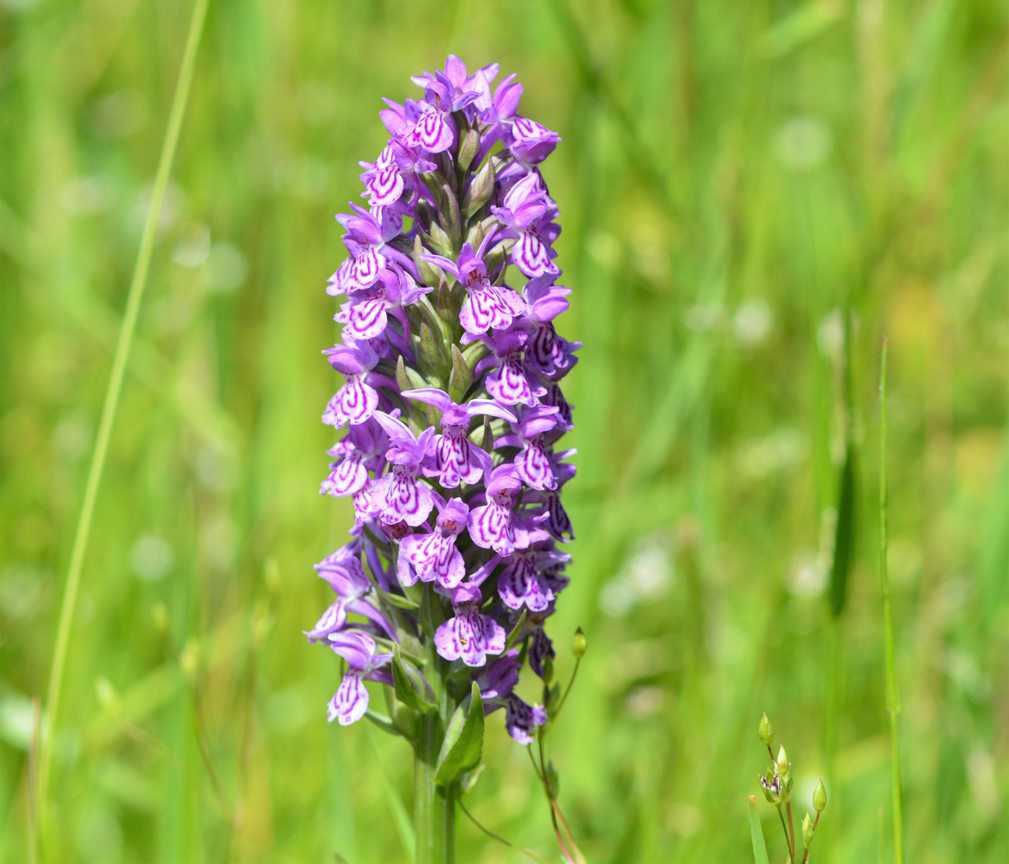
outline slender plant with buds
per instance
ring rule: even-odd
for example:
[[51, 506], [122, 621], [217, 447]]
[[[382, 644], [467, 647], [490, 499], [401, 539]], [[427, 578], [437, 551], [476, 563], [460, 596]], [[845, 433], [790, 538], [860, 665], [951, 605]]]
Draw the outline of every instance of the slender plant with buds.
[[[322, 421], [347, 433], [330, 451], [332, 463], [321, 492], [353, 499], [355, 522], [350, 541], [316, 566], [337, 595], [307, 636], [343, 658], [346, 674], [329, 704], [329, 719], [346, 726], [365, 717], [414, 746], [417, 861], [452, 861], [455, 805], [480, 768], [485, 716], [500, 709], [510, 736], [527, 747], [547, 795], [558, 840], [568, 860], [581, 860], [557, 802], [555, 772], [547, 757], [544, 736], [568, 696], [553, 680], [554, 646], [544, 627], [567, 580], [562, 545], [574, 535], [560, 493], [575, 471], [559, 441], [572, 428], [571, 409], [558, 384], [575, 364], [577, 345], [558, 336], [553, 321], [567, 309], [569, 289], [556, 283], [562, 271], [555, 265], [558, 209], [538, 168], [560, 140], [553, 131], [517, 113], [523, 87], [510, 75], [493, 87], [498, 65], [485, 66], [472, 74], [452, 55], [443, 70], [416, 76], [423, 98], [388, 104], [381, 117], [391, 137], [374, 163], [362, 163], [367, 207], [350, 204], [351, 213], [338, 215], [349, 255], [330, 280], [328, 294], [347, 296], [335, 318], [343, 324], [342, 342], [324, 353], [346, 380], [327, 405]], [[515, 692], [525, 666], [543, 681], [543, 703], [530, 704]], [[366, 681], [383, 683], [388, 714], [372, 709]], [[585, 650], [580, 634], [573, 647], [577, 659]]]
[[[774, 740], [774, 726], [764, 713], [758, 725], [758, 736], [767, 749], [771, 762], [770, 766], [760, 778], [760, 785], [766, 800], [776, 807], [786, 844], [789, 864], [796, 862], [797, 838], [792, 809], [792, 794], [793, 782], [792, 767], [783, 744], [779, 746], [776, 754], [773, 748]], [[813, 817], [807, 812], [800, 823], [802, 850], [801, 864], [808, 864], [813, 839], [827, 804], [827, 792], [822, 780], [818, 780], [812, 795]], [[751, 810], [751, 837], [756, 864], [766, 864], [767, 854], [761, 830], [755, 816], [755, 796], [750, 796]]]

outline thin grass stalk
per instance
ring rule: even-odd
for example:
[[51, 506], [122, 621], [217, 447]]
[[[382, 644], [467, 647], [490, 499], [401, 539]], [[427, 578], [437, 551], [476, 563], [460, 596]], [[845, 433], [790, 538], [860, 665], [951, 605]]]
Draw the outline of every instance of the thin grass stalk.
[[888, 345], [884, 339], [882, 349], [880, 383], [880, 443], [879, 472], [880, 566], [884, 628], [886, 680], [886, 701], [890, 724], [891, 750], [891, 767], [894, 849], [895, 864], [903, 864], [903, 826], [901, 769], [899, 743], [899, 725], [900, 699], [896, 671], [890, 589], [888, 574], [888, 509], [886, 453], [887, 447], [887, 366]]
[[54, 733], [58, 722], [68, 648], [76, 609], [84, 558], [87, 550], [96, 502], [104, 470], [110, 440], [145, 287], [161, 208], [172, 166], [189, 95], [199, 46], [203, 32], [209, 0], [195, 1], [153, 187], [114, 354], [75, 534], [62, 597], [40, 741], [39, 771], [35, 790], [36, 802], [35, 829], [39, 834], [35, 842], [44, 842], [47, 835], [47, 803], [54, 745]]

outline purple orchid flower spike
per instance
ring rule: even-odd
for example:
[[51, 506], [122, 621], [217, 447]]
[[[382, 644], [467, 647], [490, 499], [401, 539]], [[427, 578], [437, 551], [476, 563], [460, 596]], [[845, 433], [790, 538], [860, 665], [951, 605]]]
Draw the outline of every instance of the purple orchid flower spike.
[[455, 277], [468, 293], [458, 317], [466, 333], [479, 336], [490, 330], [504, 330], [511, 326], [512, 322], [525, 311], [525, 303], [515, 291], [507, 287], [491, 285], [483, 254], [493, 235], [488, 234], [476, 252], [468, 242], [462, 248], [457, 263], [443, 256], [427, 254], [423, 255], [423, 259]]
[[487, 655], [501, 654], [505, 650], [506, 634], [504, 628], [490, 617], [481, 613], [475, 603], [468, 603], [455, 607], [456, 615], [438, 626], [435, 636], [435, 644], [439, 655], [449, 661], [461, 659], [465, 665], [472, 667], [485, 666]]
[[472, 418], [483, 415], [512, 421], [516, 419], [514, 414], [491, 400], [473, 399], [465, 405], [456, 405], [444, 391], [433, 388], [422, 388], [402, 392], [404, 397], [433, 406], [441, 412], [441, 433], [435, 437], [435, 445], [430, 467], [425, 468], [425, 475], [436, 477], [445, 489], [456, 488], [463, 484], [472, 485], [479, 483], [491, 466], [491, 457], [486, 451], [467, 438]]
[[392, 469], [377, 482], [374, 493], [379, 521], [388, 525], [403, 522], [410, 526], [415, 527], [425, 522], [434, 506], [433, 490], [419, 478], [420, 470], [432, 446], [435, 433], [433, 426], [425, 429], [418, 438], [397, 418], [383, 412], [375, 412], [375, 418], [389, 437], [390, 447], [385, 457]]
[[456, 539], [466, 528], [469, 509], [461, 499], [453, 498], [442, 507], [435, 524], [435, 530], [428, 534], [410, 534], [400, 541], [398, 561], [398, 580], [401, 585], [409, 586], [415, 584], [418, 579], [423, 582], [436, 581], [446, 589], [455, 588], [465, 576], [465, 568], [462, 556], [456, 547]]
[[[560, 139], [556, 133], [518, 112], [523, 89], [512, 74], [500, 79], [497, 63], [469, 71], [460, 58], [450, 55], [443, 68], [414, 77], [424, 95], [386, 104], [380, 115], [390, 135], [374, 162], [360, 162], [361, 200], [338, 217], [348, 255], [329, 280], [326, 293], [341, 296], [335, 318], [342, 326], [340, 343], [325, 354], [346, 379], [325, 408], [324, 422], [346, 431], [333, 448], [321, 492], [353, 500], [354, 522], [346, 545], [317, 566], [334, 593], [307, 636], [311, 643], [327, 645], [347, 662], [346, 674], [329, 706], [329, 718], [348, 725], [364, 716], [411, 741], [420, 766], [417, 801], [432, 801], [431, 754], [440, 750], [439, 736], [476, 716], [468, 707], [481, 702], [484, 714], [500, 709], [508, 733], [523, 745], [542, 738], [542, 728], [565, 698], [552, 683], [553, 646], [545, 630], [569, 578], [564, 570], [571, 557], [559, 550], [574, 535], [561, 496], [575, 472], [562, 441], [573, 419], [560, 383], [575, 365], [578, 344], [559, 336], [557, 320], [568, 308], [571, 291], [561, 285], [555, 243], [560, 233], [559, 212], [540, 167]], [[531, 705], [515, 694], [524, 674], [543, 679], [544, 705]], [[387, 685], [388, 719], [368, 710], [368, 680]], [[443, 789], [457, 789], [461, 776], [446, 761], [437, 771]]]
[[361, 719], [367, 711], [370, 697], [362, 681], [366, 679], [391, 682], [390, 675], [381, 668], [391, 662], [393, 654], [376, 652], [376, 643], [369, 634], [359, 631], [348, 631], [331, 635], [328, 642], [332, 650], [347, 661], [348, 670], [339, 688], [329, 704], [328, 718], [331, 723], [336, 718], [341, 725], [349, 725]]
[[378, 363], [378, 356], [366, 342], [352, 343], [345, 345], [338, 345], [324, 352], [331, 365], [346, 376], [345, 385], [330, 399], [322, 421], [341, 429], [345, 424], [358, 425], [365, 423], [375, 412], [379, 403], [378, 392], [365, 381], [366, 375]]
[[477, 546], [486, 549], [493, 549], [502, 555], [509, 555], [516, 547], [516, 534], [513, 524], [513, 509], [515, 497], [522, 487], [515, 468], [512, 464], [505, 463], [494, 469], [487, 484], [487, 503], [471, 510], [468, 522], [470, 537]]

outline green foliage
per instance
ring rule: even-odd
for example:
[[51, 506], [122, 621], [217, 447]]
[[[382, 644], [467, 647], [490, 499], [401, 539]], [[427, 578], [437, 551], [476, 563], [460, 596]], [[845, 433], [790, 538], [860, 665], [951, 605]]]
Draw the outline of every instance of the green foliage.
[[[573, 293], [562, 336], [586, 343], [570, 380], [579, 476], [565, 490], [577, 534], [571, 583], [552, 626], [560, 641], [582, 624], [592, 645], [549, 743], [570, 828], [591, 862], [744, 861], [751, 849], [740, 806], [765, 764], [754, 748], [754, 720], [765, 709], [789, 735], [795, 794], [805, 804], [822, 775], [831, 800], [813, 846], [816, 861], [892, 860], [890, 755], [879, 578], [877, 369], [881, 334], [888, 334], [889, 586], [900, 713], [905, 860], [929, 864], [1009, 858], [1009, 728], [1009, 559], [1007, 154], [1006, 3], [599, 0], [503, 3], [263, 3], [212, 0], [151, 262], [81, 577], [53, 751], [50, 807], [63, 860], [152, 861], [405, 860], [412, 778], [409, 745], [364, 722], [347, 729], [325, 724], [325, 703], [340, 682], [340, 661], [301, 639], [332, 597], [311, 566], [340, 543], [352, 518], [350, 503], [316, 496], [334, 437], [317, 420], [338, 379], [319, 354], [337, 334], [324, 284], [344, 255], [332, 217], [357, 192], [358, 159], [374, 159], [384, 140], [379, 99], [410, 96], [409, 74], [438, 65], [449, 51], [521, 74], [525, 110], [564, 136], [546, 177], [564, 215], [558, 262]], [[32, 758], [72, 541], [192, 7], [192, 3], [0, 2], [0, 627], [0, 861], [27, 859]], [[554, 856], [552, 821], [524, 750], [509, 740], [499, 711], [486, 716], [485, 770], [464, 801], [478, 820], [516, 845]], [[829, 580], [839, 526], [839, 480], [849, 439], [855, 446], [851, 547], [834, 682]], [[460, 818], [459, 860], [506, 861], [511, 852]], [[445, 366], [453, 396], [466, 393], [475, 359], [469, 350]], [[851, 308], [850, 419], [846, 412], [843, 310]], [[555, 680], [568, 681], [574, 658], [559, 649]], [[773, 808], [761, 806], [765, 836], [781, 833]], [[834, 704], [831, 759], [825, 705]]]
[[484, 736], [484, 711], [479, 686], [473, 682], [469, 700], [460, 704], [453, 714], [448, 723], [436, 766], [435, 781], [441, 786], [449, 786], [461, 777], [463, 773], [472, 769], [480, 762]]

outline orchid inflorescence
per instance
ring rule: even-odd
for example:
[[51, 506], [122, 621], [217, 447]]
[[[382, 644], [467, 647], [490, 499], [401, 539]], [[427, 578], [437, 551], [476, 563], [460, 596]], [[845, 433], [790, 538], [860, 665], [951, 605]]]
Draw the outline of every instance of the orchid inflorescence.
[[[424, 97], [399, 104], [387, 100], [381, 117], [391, 137], [374, 163], [362, 163], [366, 203], [338, 216], [350, 256], [329, 280], [328, 294], [347, 296], [335, 318], [343, 325], [342, 342], [324, 353], [346, 380], [327, 405], [322, 421], [346, 433], [330, 451], [333, 463], [320, 491], [353, 499], [355, 522], [349, 542], [316, 566], [337, 596], [307, 636], [344, 658], [347, 673], [329, 704], [328, 717], [346, 726], [368, 716], [409, 737], [414, 718], [426, 711], [441, 712], [444, 731], [452, 711], [479, 702], [485, 714], [502, 708], [510, 736], [527, 745], [547, 718], [545, 705], [530, 705], [514, 692], [524, 665], [549, 684], [554, 648], [543, 627], [567, 581], [563, 571], [570, 558], [559, 546], [573, 536], [559, 493], [576, 472], [558, 442], [572, 426], [571, 410], [558, 384], [574, 365], [577, 345], [558, 336], [553, 322], [568, 306], [569, 289], [556, 284], [561, 272], [554, 262], [558, 211], [538, 168], [560, 140], [554, 132], [517, 113], [522, 87], [510, 75], [494, 86], [497, 64], [470, 73], [454, 55], [441, 71], [416, 76]], [[365, 680], [388, 684], [389, 719], [370, 710]]]

